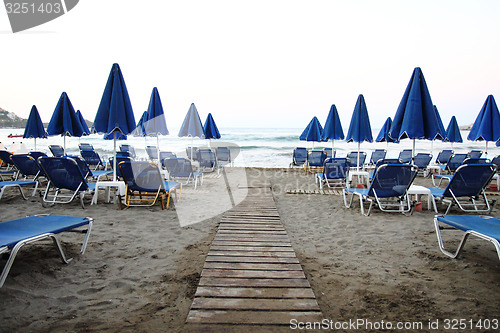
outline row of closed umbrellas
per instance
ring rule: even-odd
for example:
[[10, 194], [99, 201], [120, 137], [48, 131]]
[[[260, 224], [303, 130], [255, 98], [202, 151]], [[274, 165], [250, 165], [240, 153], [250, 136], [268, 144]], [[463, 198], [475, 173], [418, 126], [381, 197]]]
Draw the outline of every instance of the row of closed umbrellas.
[[[80, 112], [76, 112], [66, 92], [62, 93], [46, 131], [45, 130], [36, 106], [32, 106], [23, 138], [35, 138], [35, 150], [36, 148], [36, 138], [45, 138], [49, 135], [62, 135], [64, 139], [64, 149], [66, 145], [66, 136], [74, 136], [79, 137], [86, 134], [95, 133], [104, 134], [104, 139], [114, 139], [114, 156], [116, 156], [116, 139], [125, 139], [128, 134], [143, 136], [156, 136], [169, 134], [158, 89], [154, 86], [147, 111], [144, 112], [138, 124], [136, 124], [132, 107], [122, 72], [118, 64], [113, 64], [95, 118], [92, 128], [88, 128]], [[179, 133], [179, 137], [196, 137], [210, 139], [219, 139], [220, 135], [212, 115], [208, 115], [205, 126], [203, 126], [195, 105], [192, 103], [181, 127]], [[158, 153], [159, 155], [159, 145], [157, 144]], [[114, 180], [116, 180], [116, 174], [114, 174]]]
[[[402, 139], [408, 138], [413, 140], [413, 157], [415, 153], [415, 140], [420, 139], [434, 140], [438, 139], [451, 142], [463, 142], [455, 115], [451, 119], [448, 127], [445, 131], [438, 111], [431, 99], [430, 94], [421, 69], [416, 67], [397, 110], [393, 122], [389, 116], [376, 139], [377, 142], [398, 142]], [[468, 141], [486, 141], [486, 153], [488, 142], [496, 142], [500, 147], [500, 114], [493, 95], [489, 95], [481, 109], [468, 135]], [[344, 135], [336, 107], [332, 105], [323, 129], [316, 116], [312, 119], [299, 138], [301, 140], [317, 142], [332, 140], [332, 148], [334, 140], [344, 140]], [[348, 142], [358, 142], [358, 152], [363, 141], [373, 142], [372, 133], [367, 108], [363, 95], [359, 95], [352, 116], [346, 140]]]

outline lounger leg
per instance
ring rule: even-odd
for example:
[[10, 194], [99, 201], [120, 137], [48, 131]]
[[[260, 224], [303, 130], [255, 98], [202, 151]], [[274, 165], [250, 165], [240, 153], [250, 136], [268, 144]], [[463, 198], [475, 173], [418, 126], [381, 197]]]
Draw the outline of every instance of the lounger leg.
[[66, 257], [63, 250], [59, 240], [55, 235], [51, 234], [52, 235], [49, 235], [52, 239], [57, 249], [61, 259], [63, 263], [67, 264], [68, 263], [72, 260], [72, 258], [66, 259]]
[[361, 213], [365, 216], [369, 216], [371, 212], [373, 205], [373, 200], [370, 198], [365, 199], [370, 202], [367, 213], [365, 213], [364, 204], [364, 202], [361, 195], [360, 195]]
[[23, 199], [26, 200], [27, 200], [26, 196], [24, 194], [20, 185], [17, 185], [18, 188], [20, 192]]
[[436, 217], [434, 218], [436, 234], [437, 236], [440, 249], [444, 254], [452, 258], [456, 258], [460, 253], [464, 246], [466, 241], [470, 234], [469, 233], [465, 233], [455, 253], [454, 254], [448, 251], [444, 248], [444, 246], [441, 233], [439, 226], [439, 222]]

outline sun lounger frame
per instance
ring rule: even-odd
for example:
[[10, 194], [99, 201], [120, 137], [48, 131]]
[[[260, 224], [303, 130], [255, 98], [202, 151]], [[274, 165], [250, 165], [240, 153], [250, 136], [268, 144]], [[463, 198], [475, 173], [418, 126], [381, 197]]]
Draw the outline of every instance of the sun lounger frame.
[[[473, 226], [465, 225], [457, 226], [454, 222], [453, 224], [453, 219], [458, 218], [465, 219], [487, 219], [491, 222], [498, 223], [500, 226], [500, 221], [499, 219], [487, 216], [467, 216], [461, 215], [457, 216], [451, 215], [435, 215], [434, 220], [435, 228], [439, 246], [441, 251], [446, 255], [452, 258], [457, 258], [463, 249], [466, 241], [470, 235], [472, 235], [491, 242], [495, 247], [500, 261], [500, 243], [498, 239], [492, 235], [485, 232], [479, 232], [474, 230]], [[439, 223], [443, 223], [452, 227], [458, 230], [464, 231], [464, 234], [460, 243], [454, 253], [449, 251], [445, 249], [440, 226]]]
[[[85, 235], [81, 249], [80, 254], [84, 255], [93, 223], [93, 219], [89, 217], [85, 217], [81, 223], [75, 223], [75, 226], [69, 226], [63, 230], [53, 231], [48, 231], [44, 233], [18, 241], [12, 248], [8, 246], [0, 246], [0, 254], [9, 253], [10, 251], [10, 254], [0, 276], [0, 288], [2, 287], [6, 279], [16, 257], [20, 249], [24, 246], [47, 238], [51, 238], [58, 252], [63, 263], [68, 264], [73, 258], [67, 258], [63, 250], [57, 234], [67, 231], [76, 231], [73, 229], [79, 228], [85, 225], [88, 225], [87, 229], [83, 231]], [[49, 219], [52, 217], [65, 217], [58, 215], [35, 215], [15, 220], [7, 221], [6, 222], [14, 223], [11, 221], [16, 221], [15, 223], [23, 224], [26, 220], [34, 217], [38, 217], [42, 219]], [[67, 217], [74, 218], [72, 215]]]

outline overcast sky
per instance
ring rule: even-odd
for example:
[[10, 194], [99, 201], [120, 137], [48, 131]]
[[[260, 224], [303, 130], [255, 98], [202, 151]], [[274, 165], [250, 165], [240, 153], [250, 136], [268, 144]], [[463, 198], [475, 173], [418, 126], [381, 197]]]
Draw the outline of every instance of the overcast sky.
[[393, 117], [415, 66], [421, 67], [434, 103], [440, 112], [445, 128], [454, 114], [460, 125], [473, 123], [488, 94], [500, 99], [500, 1], [490, 0], [346, 1], [169, 1], [81, 0], [75, 8], [62, 17], [24, 32], [12, 34], [4, 6], [0, 8], [0, 107], [27, 118], [32, 105], [36, 105], [44, 122], [48, 122], [62, 92], [66, 91], [75, 108], [80, 110], [86, 119], [93, 122], [112, 63], [120, 63], [137, 120], [147, 107], [153, 86], [158, 88], [163, 104], [169, 129], [179, 128], [191, 103], [195, 102], [203, 122], [210, 111], [219, 127], [305, 127], [314, 115], [323, 123], [332, 104], [336, 105], [346, 132], [358, 94], [364, 95], [373, 128], [380, 128], [387, 117]]

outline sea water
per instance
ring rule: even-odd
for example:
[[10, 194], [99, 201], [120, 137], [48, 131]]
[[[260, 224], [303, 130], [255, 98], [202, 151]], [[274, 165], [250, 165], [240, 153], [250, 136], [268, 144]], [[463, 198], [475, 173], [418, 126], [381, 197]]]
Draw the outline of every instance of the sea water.
[[[288, 167], [292, 159], [292, 155], [294, 147], [319, 148], [332, 147], [332, 141], [319, 143], [300, 141], [299, 136], [303, 129], [297, 128], [219, 128], [221, 139], [215, 140], [208, 140], [197, 138], [181, 138], [177, 136], [178, 130], [170, 128], [170, 135], [155, 137], [140, 137], [128, 136], [126, 140], [120, 140], [115, 143], [118, 150], [121, 144], [128, 144], [133, 146], [139, 159], [147, 159], [146, 146], [156, 146], [158, 141], [161, 151], [173, 151], [179, 156], [185, 156], [186, 146], [231, 146], [235, 166], [279, 168]], [[79, 154], [79, 143], [90, 143], [103, 158], [113, 155], [114, 144], [113, 140], [104, 140], [103, 135], [93, 134], [82, 138], [74, 137], [51, 136], [46, 139], [36, 139], [36, 150], [45, 152], [50, 156], [49, 145], [66, 145], [67, 154]], [[422, 140], [415, 140], [416, 153], [421, 152], [432, 153], [435, 158], [442, 149], [452, 149], [457, 153], [465, 153], [471, 150], [478, 150], [485, 151], [485, 141], [475, 142], [466, 140], [469, 131], [460, 131], [464, 142], [451, 144], [449, 142]], [[387, 149], [387, 158], [396, 158], [402, 149], [412, 149], [414, 140], [404, 139], [399, 144], [389, 143], [364, 142], [359, 145], [360, 150], [366, 152], [368, 160], [373, 149]], [[9, 134], [22, 135], [25, 129], [8, 129], [2, 128], [0, 132], [0, 141], [7, 149], [14, 143], [21, 143], [29, 150], [35, 150], [35, 139], [9, 138]], [[348, 143], [343, 140], [334, 140], [333, 145], [337, 157], [344, 157], [347, 153], [358, 150], [358, 143]], [[488, 147], [488, 159], [500, 154], [500, 148], [489, 142]], [[373, 129], [373, 138], [377, 136], [379, 129]]]

